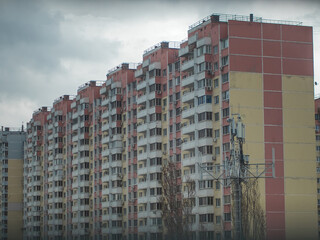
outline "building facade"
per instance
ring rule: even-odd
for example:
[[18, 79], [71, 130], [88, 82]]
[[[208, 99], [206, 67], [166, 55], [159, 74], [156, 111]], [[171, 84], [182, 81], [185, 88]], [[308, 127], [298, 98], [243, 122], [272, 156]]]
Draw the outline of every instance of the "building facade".
[[50, 239], [64, 238], [81, 239], [165, 239], [166, 230], [161, 212], [163, 168], [169, 162], [175, 165], [179, 196], [186, 196], [187, 182], [194, 182], [193, 206], [189, 216], [192, 239], [231, 239], [233, 235], [231, 190], [209, 176], [203, 174], [200, 165], [210, 171], [223, 164], [230, 155], [230, 128], [228, 119], [234, 114], [240, 114], [246, 127], [246, 143], [243, 151], [250, 156], [250, 162], [265, 164], [275, 160], [275, 178], [259, 179], [260, 202], [266, 217], [266, 239], [317, 239], [317, 206], [314, 140], [313, 63], [312, 27], [302, 26], [298, 23], [266, 20], [259, 18], [219, 14], [207, 17], [189, 27], [188, 38], [180, 43], [162, 42], [146, 50], [140, 64], [122, 64], [110, 70], [105, 81], [90, 81], [79, 88], [76, 97], [64, 96], [55, 101], [51, 110], [44, 108], [35, 113], [27, 128], [28, 133], [25, 160], [25, 205], [24, 216], [27, 240], [35, 237]]
[[0, 196], [1, 210], [0, 214], [1, 218], [0, 231], [0, 238], [4, 240], [9, 239], [22, 239], [23, 233], [23, 169], [24, 143], [26, 135], [22, 128], [20, 131], [2, 127], [0, 131], [0, 159], [1, 189]]

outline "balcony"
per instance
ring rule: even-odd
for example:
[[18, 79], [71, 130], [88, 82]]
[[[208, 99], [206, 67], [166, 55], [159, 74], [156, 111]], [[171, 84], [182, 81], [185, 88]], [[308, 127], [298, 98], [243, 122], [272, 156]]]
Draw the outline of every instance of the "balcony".
[[147, 100], [147, 95], [145, 94], [146, 95], [142, 95], [137, 98], [137, 104], [139, 105], [146, 102]]
[[195, 92], [193, 91], [189, 92], [184, 92], [183, 96], [182, 97], [182, 102], [185, 103], [193, 103], [194, 101], [195, 96]]
[[197, 162], [195, 157], [189, 157], [182, 160], [182, 165], [183, 167], [188, 166], [195, 165], [196, 163]]
[[72, 128], [73, 131], [78, 129], [78, 124], [74, 124], [73, 123]]
[[164, 152], [157, 150], [159, 151], [151, 151], [149, 154], [149, 158], [162, 157], [163, 153]]
[[186, 150], [190, 150], [195, 148], [196, 147], [196, 143], [195, 140], [189, 141], [188, 140], [182, 143], [182, 147], [181, 149], [182, 151]]
[[[110, 188], [104, 188], [102, 191], [102, 195], [105, 195], [103, 196], [110, 194]], [[103, 180], [103, 182], [104, 182], [104, 181]]]
[[136, 70], [134, 76], [135, 74], [135, 78], [142, 77], [144, 74], [142, 67], [141, 69]]
[[200, 39], [197, 41], [197, 48], [202, 46], [205, 45], [211, 45], [211, 38], [209, 37], [204, 37]]
[[141, 133], [147, 131], [148, 127], [148, 124], [146, 123], [138, 123], [137, 130], [138, 133]]
[[148, 141], [148, 138], [143, 138], [139, 139], [137, 143], [138, 147], [144, 146], [147, 145]]
[[196, 111], [194, 107], [193, 108], [189, 108], [185, 110], [182, 111], [182, 118], [190, 118], [194, 117], [194, 116], [196, 113]]
[[149, 142], [150, 144], [153, 143], [157, 143], [155, 142], [161, 143], [162, 141], [162, 136], [151, 136], [153, 137], [149, 137]]
[[144, 153], [139, 153], [138, 156], [138, 161], [145, 160], [146, 160], [148, 155], [147, 152], [142, 152]]
[[189, 71], [193, 69], [194, 67], [195, 62], [193, 58], [192, 60], [186, 61], [182, 64], [181, 69], [181, 71]]
[[106, 87], [102, 87], [100, 90], [100, 94], [102, 95], [106, 93], [107, 91]]
[[194, 132], [196, 128], [196, 124], [190, 124], [182, 127], [182, 134], [185, 135], [187, 134], [194, 133]]
[[104, 157], [109, 156], [110, 150], [108, 149], [106, 149], [102, 151], [102, 157]]
[[101, 103], [101, 106], [107, 106], [109, 103], [109, 98], [105, 98]]
[[102, 119], [107, 119], [109, 117], [110, 113], [110, 112], [106, 110], [106, 111], [103, 112], [101, 116]]
[[143, 62], [142, 66], [143, 68], [148, 66], [150, 63], [150, 59], [147, 59], [144, 61]]
[[140, 110], [137, 114], [137, 118], [145, 118], [147, 114], [147, 109], [144, 109]]
[[149, 197], [147, 196], [142, 196], [144, 197], [139, 197], [138, 200], [138, 204], [141, 204], [148, 203], [149, 199]]
[[196, 35], [195, 33], [194, 35], [188, 38], [188, 45], [190, 45], [196, 42], [198, 37], [197, 33]]
[[189, 87], [187, 86], [191, 87], [194, 86], [195, 79], [195, 75], [190, 75], [192, 76], [189, 76], [185, 78], [182, 79], [182, 87]]
[[189, 46], [185, 46], [187, 47], [181, 48], [179, 50], [179, 57], [184, 57], [190, 54], [191, 54], [193, 53], [189, 51]]
[[149, 185], [148, 182], [149, 181], [143, 181], [138, 183], [138, 188], [139, 190], [143, 189], [147, 189], [148, 185]]
[[161, 62], [155, 62], [149, 65], [149, 71], [153, 70], [154, 69], [161, 69]]
[[141, 167], [143, 168], [138, 168], [137, 173], [139, 175], [144, 175], [148, 173], [149, 172], [147, 167]]
[[212, 145], [213, 143], [213, 138], [211, 137], [209, 138], [202, 138], [198, 140], [198, 144], [199, 148], [201, 146]]
[[148, 83], [144, 80], [145, 81], [140, 81], [137, 85], [137, 91], [139, 91], [145, 88], [146, 88], [147, 84]]
[[79, 118], [78, 117], [78, 112], [74, 112], [76, 113], [73, 113], [72, 118], [73, 119]]
[[109, 123], [105, 123], [102, 127], [102, 129], [101, 127], [102, 132], [108, 131], [110, 127]]

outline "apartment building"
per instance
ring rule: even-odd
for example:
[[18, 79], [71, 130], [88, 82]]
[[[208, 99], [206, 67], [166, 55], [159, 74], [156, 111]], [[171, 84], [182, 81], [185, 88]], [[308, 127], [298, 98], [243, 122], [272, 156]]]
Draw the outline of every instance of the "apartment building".
[[46, 107], [42, 107], [33, 113], [32, 119], [27, 124], [27, 130], [26, 141], [24, 147], [24, 161], [23, 172], [24, 184], [23, 193], [24, 211], [23, 215], [24, 229], [24, 239], [42, 239], [44, 235], [44, 214], [46, 206], [43, 200], [44, 198], [44, 183], [45, 175], [43, 171], [44, 168], [45, 150], [47, 146], [48, 131], [46, 131], [46, 127], [47, 117], [50, 113], [50, 109]]
[[316, 146], [316, 162], [317, 166], [316, 170], [317, 174], [317, 194], [318, 218], [318, 233], [320, 237], [320, 98], [316, 98], [318, 99], [315, 99], [315, 122]]
[[188, 38], [180, 43], [172, 42], [161, 42], [144, 51], [141, 64], [124, 63], [110, 70], [106, 76], [106, 82], [90, 81], [79, 88], [75, 97], [64, 96], [55, 101], [51, 111], [44, 107], [35, 113], [27, 128], [28, 133], [25, 162], [25, 217], [26, 236], [30, 237], [86, 239], [162, 239], [166, 237], [166, 230], [161, 210], [163, 168], [169, 162], [174, 164], [178, 181], [177, 196], [186, 198], [187, 182], [194, 182], [193, 206], [189, 218], [192, 239], [233, 239], [232, 206], [232, 191], [220, 181], [215, 181], [209, 174], [203, 174], [203, 167], [210, 171], [223, 164], [230, 155], [230, 128], [228, 119], [234, 114], [240, 114], [246, 127], [246, 140], [244, 151], [252, 163], [265, 164], [275, 160], [275, 178], [259, 179], [260, 202], [266, 217], [266, 239], [317, 239], [317, 206], [314, 140], [313, 57], [312, 28], [303, 26], [297, 22], [265, 20], [260, 18], [220, 14], [213, 14], [188, 27]]
[[22, 239], [23, 233], [23, 223], [22, 219], [23, 215], [23, 154], [23, 147], [26, 135], [23, 128], [18, 130], [1, 127], [0, 134], [0, 175], [1, 179], [0, 186], [0, 204], [1, 208], [0, 213], [1, 220], [0, 229], [0, 238], [4, 240], [9, 239]]

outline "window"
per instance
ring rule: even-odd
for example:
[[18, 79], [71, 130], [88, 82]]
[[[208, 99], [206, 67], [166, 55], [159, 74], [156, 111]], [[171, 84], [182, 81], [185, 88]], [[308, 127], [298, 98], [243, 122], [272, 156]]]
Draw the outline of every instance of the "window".
[[229, 62], [228, 57], [229, 56], [224, 56], [226, 57], [222, 57], [221, 60], [221, 65], [223, 66], [228, 65]]
[[215, 117], [215, 121], [219, 121], [219, 112], [218, 112], [214, 114]]
[[214, 88], [217, 88], [219, 85], [219, 80], [218, 79], [214, 79]]
[[316, 141], [320, 141], [320, 135], [316, 135]]
[[228, 48], [229, 44], [229, 43], [228, 39], [225, 39], [221, 40], [221, 49], [223, 49]]
[[223, 118], [230, 116], [229, 115], [229, 108], [225, 108], [224, 110], [223, 108]]
[[216, 207], [220, 207], [221, 203], [221, 199], [220, 198], [216, 198]]
[[214, 131], [214, 136], [215, 138], [219, 138], [220, 137], [220, 133], [219, 129], [218, 129]]
[[213, 54], [217, 54], [218, 52], [218, 45], [217, 45], [213, 47]]
[[219, 225], [221, 224], [221, 216], [216, 216], [216, 224]]
[[231, 213], [224, 213], [224, 220], [227, 221], [231, 221]]
[[219, 155], [220, 153], [220, 147], [215, 147], [215, 155]]
[[227, 72], [226, 74], [222, 74], [221, 78], [222, 76], [222, 83], [225, 83], [229, 81], [229, 75]]
[[224, 204], [230, 204], [231, 203], [231, 199], [230, 195], [225, 195], [224, 198]]
[[215, 96], [214, 97], [214, 104], [218, 104], [219, 102], [219, 95]]
[[207, 103], [212, 103], [212, 96], [210, 95], [206, 95], [204, 96], [198, 97], [198, 105], [204, 104]]
[[320, 146], [316, 146], [316, 151], [320, 151]]
[[215, 62], [214, 65], [214, 71], [217, 71], [219, 69], [218, 62]]
[[229, 91], [228, 90], [223, 92], [222, 93], [222, 100], [224, 101], [229, 99]]
[[226, 135], [224, 134], [229, 134], [229, 125], [225, 126], [223, 126], [223, 134]]
[[315, 120], [319, 120], [319, 114], [315, 114]]

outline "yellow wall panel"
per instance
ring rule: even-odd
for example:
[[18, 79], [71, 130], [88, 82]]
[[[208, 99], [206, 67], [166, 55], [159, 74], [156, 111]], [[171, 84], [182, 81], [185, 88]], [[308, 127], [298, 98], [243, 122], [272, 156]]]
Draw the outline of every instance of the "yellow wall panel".
[[311, 178], [315, 178], [315, 182], [316, 180], [316, 161], [311, 159], [309, 160], [301, 159], [303, 160], [286, 160], [285, 158], [284, 162], [285, 168], [285, 177], [294, 177]]
[[23, 160], [19, 159], [9, 159], [8, 164], [8, 201], [11, 202], [18, 202], [22, 203], [23, 199], [23, 183], [22, 185], [23, 177]]
[[307, 93], [288, 92], [284, 92], [282, 96], [283, 106], [283, 108], [289, 108], [309, 110], [309, 111], [314, 108], [313, 105], [313, 94]]
[[305, 126], [312, 127], [314, 130], [314, 109], [310, 107], [306, 106], [306, 108], [302, 109], [292, 109], [296, 106], [291, 106], [291, 108], [287, 109], [283, 109], [283, 123], [284, 121], [285, 125], [292, 126]]
[[282, 87], [283, 91], [291, 91], [308, 92], [313, 94], [313, 90], [314, 82], [313, 77], [299, 76], [283, 75], [282, 78]]
[[299, 179], [292, 177], [294, 178], [286, 178], [285, 181], [285, 186], [286, 194], [314, 194], [317, 190], [316, 178], [310, 177], [310, 179]]
[[258, 109], [262, 107], [263, 103], [263, 101], [262, 92], [253, 90], [251, 91], [240, 90], [236, 89], [230, 89], [230, 106], [232, 106], [232, 108], [233, 112], [237, 112], [240, 107], [249, 107]]
[[285, 216], [286, 226], [286, 239], [293, 240], [313, 240], [318, 239], [314, 236], [318, 236], [317, 231], [317, 212], [315, 211], [313, 212], [286, 212], [286, 218]]
[[22, 239], [22, 235], [23, 219], [23, 215], [22, 211], [8, 211], [8, 239], [12, 239], [17, 240]]
[[315, 140], [314, 129], [310, 127], [305, 127], [302, 125], [294, 127], [295, 126], [285, 127], [284, 126], [283, 133], [283, 141], [286, 143], [305, 143], [314, 144], [315, 142]]
[[254, 73], [238, 72], [230, 72], [230, 77], [229, 75], [230, 81], [230, 90], [231, 88], [250, 89], [258, 89], [262, 90], [263, 86], [262, 81], [262, 75], [258, 73]]
[[[291, 143], [288, 143], [284, 144], [284, 150], [285, 160], [294, 159], [301, 161], [303, 159], [310, 159], [308, 160], [314, 159], [315, 161], [315, 146], [314, 144], [310, 144], [296, 143], [298, 144]], [[306, 158], [306, 154], [310, 155], [309, 156], [309, 158]]]

